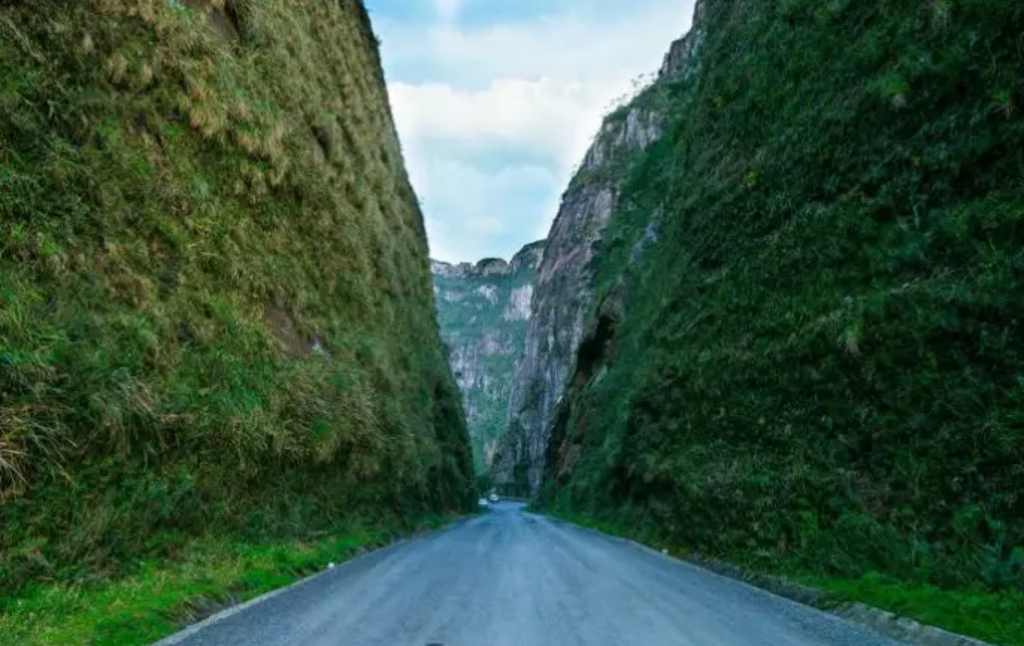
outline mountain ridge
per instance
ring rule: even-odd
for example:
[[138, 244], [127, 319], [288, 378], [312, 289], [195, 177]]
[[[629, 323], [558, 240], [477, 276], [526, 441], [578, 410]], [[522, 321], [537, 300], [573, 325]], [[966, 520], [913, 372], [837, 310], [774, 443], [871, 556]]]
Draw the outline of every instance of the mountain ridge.
[[448, 263], [432, 259], [431, 267], [442, 335], [449, 349], [449, 360], [464, 398], [476, 470], [482, 474], [489, 473], [497, 437], [506, 425], [507, 403], [512, 373], [520, 358], [525, 330], [529, 320], [536, 272], [547, 242], [542, 240], [524, 246], [509, 261], [499, 258], [485, 258], [475, 263]]

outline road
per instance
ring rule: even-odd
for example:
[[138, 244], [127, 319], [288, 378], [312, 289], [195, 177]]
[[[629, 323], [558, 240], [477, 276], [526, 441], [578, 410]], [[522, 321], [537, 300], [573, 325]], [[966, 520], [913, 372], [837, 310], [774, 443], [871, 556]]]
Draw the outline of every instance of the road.
[[892, 646], [897, 642], [876, 637], [841, 620], [634, 545], [523, 511], [522, 506], [506, 503], [492, 506], [488, 513], [453, 526], [361, 557], [300, 585], [196, 630], [161, 642], [161, 646], [506, 646]]

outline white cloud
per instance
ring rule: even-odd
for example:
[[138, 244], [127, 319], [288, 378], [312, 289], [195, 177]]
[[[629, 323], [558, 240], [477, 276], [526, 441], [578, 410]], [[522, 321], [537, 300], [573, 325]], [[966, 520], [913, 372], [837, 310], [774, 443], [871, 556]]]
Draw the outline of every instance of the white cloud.
[[[454, 82], [469, 80], [479, 84], [494, 78], [550, 79], [582, 81], [628, 79], [640, 73], [654, 71], [672, 41], [681, 36], [688, 27], [693, 3], [676, 0], [660, 0], [641, 3], [627, 11], [614, 11], [601, 14], [582, 14], [569, 9], [533, 20], [494, 24], [475, 28], [455, 27], [446, 23], [429, 27], [412, 24], [401, 24], [386, 20], [378, 21], [377, 26], [383, 37], [385, 54], [392, 68], [409, 69], [413, 66], [454, 73]], [[575, 3], [565, 2], [563, 6], [570, 7]]]
[[[377, 20], [376, 26], [383, 39], [383, 55], [388, 68], [389, 90], [412, 181], [423, 202], [433, 255], [444, 260], [473, 260], [488, 255], [508, 256], [524, 244], [545, 235], [558, 206], [560, 195], [614, 99], [628, 93], [636, 76], [656, 72], [671, 42], [687, 30], [693, 3], [676, 0], [641, 0], [628, 12], [613, 11], [603, 15], [572, 12], [570, 1], [557, 5], [568, 9], [533, 20], [469, 27], [454, 22], [463, 4], [458, 0], [433, 0], [440, 22], [432, 26]], [[509, 160], [503, 169], [486, 170], [476, 161], [485, 156], [491, 162], [504, 156]]]
[[457, 144], [463, 150], [478, 151], [496, 148], [517, 149], [545, 157], [555, 163], [561, 171], [566, 171], [581, 157], [600, 122], [602, 112], [601, 101], [610, 90], [598, 84], [565, 83], [543, 78], [538, 80], [496, 79], [489, 87], [478, 90], [461, 90], [445, 84], [429, 83], [418, 85], [395, 83], [390, 86], [391, 98], [403, 140], [439, 140]]
[[560, 190], [558, 177], [547, 168], [527, 165], [507, 166], [489, 173], [468, 163], [440, 155], [424, 158], [406, 154], [411, 166], [417, 169], [414, 181], [425, 212], [428, 237], [432, 258], [448, 261], [475, 260], [489, 256], [508, 257], [522, 245], [535, 239], [532, 234], [543, 227], [546, 233], [544, 209], [535, 207], [538, 198]]

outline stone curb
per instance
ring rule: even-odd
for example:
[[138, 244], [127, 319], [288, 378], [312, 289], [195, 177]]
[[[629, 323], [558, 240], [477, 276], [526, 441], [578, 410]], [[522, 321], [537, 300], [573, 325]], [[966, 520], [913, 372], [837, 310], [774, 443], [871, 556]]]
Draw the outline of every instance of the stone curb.
[[911, 619], [857, 602], [835, 604], [829, 603], [827, 595], [814, 588], [793, 582], [783, 578], [750, 572], [734, 564], [704, 557], [696, 553], [682, 556], [660, 551], [631, 539], [613, 536], [554, 516], [545, 517], [632, 545], [665, 558], [672, 558], [724, 577], [744, 583], [797, 603], [820, 610], [866, 628], [878, 634], [911, 646], [997, 646], [992, 644], [923, 624]]
[[836, 605], [827, 602], [827, 595], [816, 589], [778, 577], [748, 572], [733, 564], [703, 557], [694, 553], [682, 558], [687, 562], [725, 577], [744, 582], [777, 595], [840, 617], [848, 621], [865, 626], [878, 633], [913, 646], [994, 646], [980, 640], [957, 634], [857, 602], [847, 602]]

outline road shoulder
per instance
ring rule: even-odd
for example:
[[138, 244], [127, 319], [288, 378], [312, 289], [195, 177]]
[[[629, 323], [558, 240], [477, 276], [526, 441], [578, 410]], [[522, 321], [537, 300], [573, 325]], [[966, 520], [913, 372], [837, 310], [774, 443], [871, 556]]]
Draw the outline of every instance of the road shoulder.
[[757, 588], [786, 599], [827, 613], [868, 629], [877, 634], [913, 646], [995, 646], [988, 642], [955, 633], [855, 601], [836, 601], [834, 596], [813, 587], [792, 581], [783, 577], [754, 572], [725, 561], [707, 558], [695, 553], [686, 554], [672, 553], [666, 548], [658, 549], [617, 533], [608, 533], [590, 525], [585, 519], [575, 518], [571, 519], [540, 511], [533, 511], [555, 522], [577, 528], [614, 540], [623, 542], [660, 558], [695, 566], [711, 574], [721, 576]]

